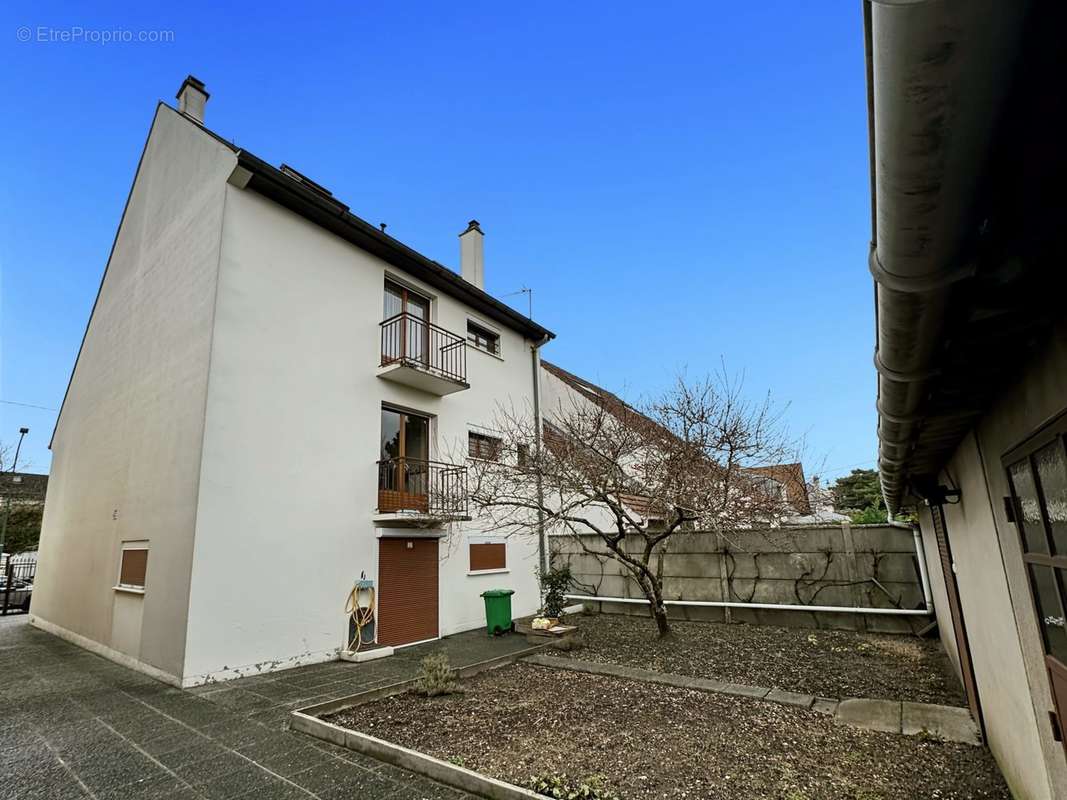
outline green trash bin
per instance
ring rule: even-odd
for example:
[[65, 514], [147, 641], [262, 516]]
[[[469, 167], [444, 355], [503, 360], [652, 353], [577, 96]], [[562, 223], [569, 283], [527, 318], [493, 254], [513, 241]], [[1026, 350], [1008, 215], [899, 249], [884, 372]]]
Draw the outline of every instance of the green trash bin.
[[514, 590], [506, 589], [493, 589], [482, 593], [480, 597], [484, 598], [488, 634], [491, 636], [513, 631], [514, 623], [512, 619], [511, 600]]

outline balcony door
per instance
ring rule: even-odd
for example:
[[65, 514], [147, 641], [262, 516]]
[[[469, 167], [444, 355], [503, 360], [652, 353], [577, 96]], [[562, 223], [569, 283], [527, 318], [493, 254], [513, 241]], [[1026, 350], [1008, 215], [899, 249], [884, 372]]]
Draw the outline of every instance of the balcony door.
[[1053, 702], [1058, 719], [1054, 721], [1054, 735], [1067, 746], [1067, 638], [1067, 445], [1067, 417], [1062, 419], [1004, 458], [1008, 473], [1014, 519], [1020, 535], [1024, 560], [1034, 605], [1036, 620], [1041, 633]]
[[385, 283], [383, 321], [396, 319], [399, 324], [391, 327], [391, 331], [395, 329], [395, 333], [383, 340], [383, 363], [394, 361], [414, 361], [425, 365], [428, 361], [429, 345], [428, 341], [430, 300], [400, 285], [387, 280]]
[[379, 467], [379, 489], [378, 506], [379, 512], [416, 511], [424, 513], [428, 511], [429, 427], [429, 418], [418, 415], [383, 407], [381, 414], [381, 449]]

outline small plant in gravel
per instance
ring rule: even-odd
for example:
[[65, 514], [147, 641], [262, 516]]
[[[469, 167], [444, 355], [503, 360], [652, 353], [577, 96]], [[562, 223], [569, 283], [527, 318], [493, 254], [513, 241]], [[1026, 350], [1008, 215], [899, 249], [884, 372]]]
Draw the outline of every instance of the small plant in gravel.
[[427, 697], [432, 697], [456, 693], [461, 691], [457, 682], [455, 673], [451, 668], [447, 654], [443, 653], [436, 653], [423, 658], [420, 665], [420, 670], [413, 688], [414, 693]]
[[526, 785], [527, 788], [541, 795], [558, 800], [620, 800], [619, 796], [605, 788], [602, 778], [595, 776], [589, 777], [584, 780], [579, 780], [562, 773], [553, 773], [549, 775], [530, 778]]
[[572, 574], [568, 565], [552, 568], [547, 571], [538, 573], [544, 598], [541, 616], [548, 618], [562, 619], [566, 602], [565, 595], [570, 589], [573, 582]]

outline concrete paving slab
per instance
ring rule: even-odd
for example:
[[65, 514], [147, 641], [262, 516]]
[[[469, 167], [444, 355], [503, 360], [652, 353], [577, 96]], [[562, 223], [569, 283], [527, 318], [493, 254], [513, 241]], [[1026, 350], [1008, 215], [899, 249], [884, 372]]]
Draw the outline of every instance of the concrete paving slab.
[[835, 724], [893, 733], [902, 733], [902, 705], [899, 701], [851, 698], [843, 700], [838, 704], [834, 719]]
[[977, 745], [981, 744], [981, 735], [978, 727], [972, 718], [969, 709], [949, 706], [903, 702], [902, 707], [902, 733], [910, 735], [919, 735], [925, 733], [947, 741]]
[[834, 698], [816, 698], [812, 706], [812, 710], [825, 715], [833, 716], [836, 712], [839, 701]]
[[816, 699], [812, 695], [793, 692], [775, 688], [766, 693], [765, 699], [772, 702], [804, 708], [811, 708]]

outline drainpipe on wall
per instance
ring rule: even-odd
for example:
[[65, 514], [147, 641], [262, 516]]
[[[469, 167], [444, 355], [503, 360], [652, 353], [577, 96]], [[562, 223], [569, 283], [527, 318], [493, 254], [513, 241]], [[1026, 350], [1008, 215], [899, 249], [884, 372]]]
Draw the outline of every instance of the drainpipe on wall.
[[[542, 429], [541, 388], [541, 369], [540, 348], [549, 341], [551, 337], [546, 336], [532, 346], [533, 391], [535, 432], [534, 451], [535, 463], [541, 465], [542, 449]], [[536, 481], [536, 488], [538, 507], [538, 543], [539, 563], [542, 573], [547, 572], [549, 568], [549, 556], [547, 544], [543, 507], [544, 499], [543, 477], [538, 467]]]
[[882, 490], [883, 502], [886, 508], [886, 524], [892, 527], [911, 530], [913, 537], [916, 556], [919, 568], [921, 585], [924, 597], [924, 606], [929, 611], [933, 610], [932, 594], [926, 562], [925, 551], [919, 526], [895, 520], [890, 510], [884, 486]]

